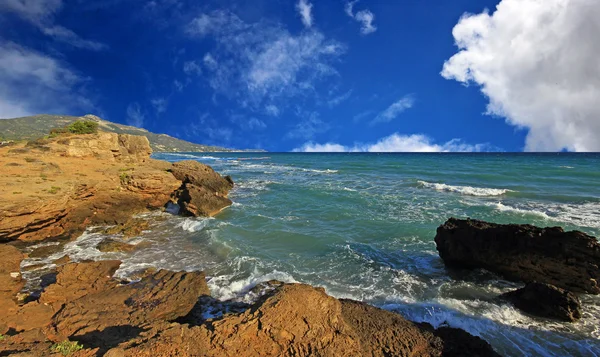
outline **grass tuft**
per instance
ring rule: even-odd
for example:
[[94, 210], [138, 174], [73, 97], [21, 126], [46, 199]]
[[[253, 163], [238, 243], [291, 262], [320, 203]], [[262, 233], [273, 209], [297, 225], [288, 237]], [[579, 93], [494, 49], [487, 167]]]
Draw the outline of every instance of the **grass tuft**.
[[59, 343], [57, 343], [52, 346], [51, 347], [51, 351], [55, 353], [60, 353], [64, 356], [68, 356], [73, 353], [83, 349], [83, 345], [82, 345], [78, 342], [74, 342], [67, 340], [64, 341]]

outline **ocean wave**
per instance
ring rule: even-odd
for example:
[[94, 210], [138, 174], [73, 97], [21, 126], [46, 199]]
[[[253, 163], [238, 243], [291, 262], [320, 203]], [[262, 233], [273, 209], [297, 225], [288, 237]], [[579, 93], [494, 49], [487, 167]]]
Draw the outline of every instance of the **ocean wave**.
[[497, 196], [506, 194], [508, 192], [514, 192], [513, 190], [507, 189], [487, 188], [483, 188], [467, 186], [457, 186], [449, 185], [442, 183], [432, 183], [424, 181], [419, 180], [418, 184], [422, 186], [422, 187], [434, 189], [438, 191], [443, 191], [464, 194], [462, 195], [479, 196]]
[[523, 215], [531, 215], [539, 217], [543, 219], [570, 225], [600, 229], [600, 202], [590, 202], [579, 204], [563, 204], [553, 203], [531, 202], [518, 206], [513, 206], [500, 202], [488, 203], [486, 205], [495, 209], [501, 212], [505, 212]]
[[515, 213], [521, 215], [532, 215], [540, 217], [544, 219], [550, 220], [551, 218], [547, 213], [533, 209], [526, 209], [509, 206], [499, 202], [495, 203], [488, 203], [485, 205], [492, 207], [497, 210], [502, 212], [506, 212]]
[[215, 218], [210, 217], [208, 218], [187, 218], [182, 221], [178, 226], [184, 230], [188, 231], [189, 232], [197, 232], [202, 230], [207, 227], [207, 226], [210, 222], [210, 220]]

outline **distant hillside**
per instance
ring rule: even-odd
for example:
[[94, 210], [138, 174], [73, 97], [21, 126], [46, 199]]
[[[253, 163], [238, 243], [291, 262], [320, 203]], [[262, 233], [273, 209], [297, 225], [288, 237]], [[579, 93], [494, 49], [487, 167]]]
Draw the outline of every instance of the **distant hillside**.
[[196, 144], [175, 138], [165, 134], [156, 134], [140, 128], [119, 124], [104, 120], [94, 115], [86, 115], [82, 117], [51, 115], [37, 115], [33, 116], [11, 119], [0, 119], [0, 140], [31, 140], [47, 135], [51, 129], [64, 127], [69, 124], [77, 120], [92, 120], [99, 123], [99, 129], [107, 132], [122, 133], [136, 135], [142, 135], [147, 137], [154, 152], [206, 152], [229, 151], [239, 151], [220, 147]]

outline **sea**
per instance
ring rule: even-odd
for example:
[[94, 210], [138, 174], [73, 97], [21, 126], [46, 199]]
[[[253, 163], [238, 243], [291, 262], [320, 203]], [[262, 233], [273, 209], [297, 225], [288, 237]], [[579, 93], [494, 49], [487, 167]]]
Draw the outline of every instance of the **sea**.
[[[289, 282], [300, 282], [322, 287], [332, 296], [359, 300], [400, 314], [413, 321], [431, 323], [434, 327], [447, 326], [461, 328], [488, 341], [501, 354], [507, 356], [600, 356], [600, 297], [582, 294], [583, 318], [575, 323], [556, 322], [526, 315], [498, 298], [500, 294], [522, 286], [483, 270], [468, 272], [447, 271], [437, 252], [434, 240], [436, 229], [450, 217], [471, 218], [500, 223], [525, 223], [541, 226], [560, 226], [567, 230], [578, 230], [600, 237], [600, 154], [475, 153], [471, 154], [435, 153], [158, 153], [153, 158], [170, 161], [196, 160], [209, 165], [222, 174], [232, 176], [236, 186], [229, 195], [234, 203], [213, 218], [184, 218], [164, 212], [146, 214], [151, 227], [129, 243], [151, 242], [133, 253], [101, 253], [94, 247], [107, 236], [93, 228], [65, 246], [65, 250], [46, 259], [45, 264], [67, 253], [73, 260], [94, 259], [122, 259], [123, 264], [116, 274], [125, 279], [148, 267], [206, 272], [212, 296], [224, 301], [251, 301], [249, 290], [261, 282], [273, 279]], [[35, 259], [27, 259], [23, 264], [41, 264]]]

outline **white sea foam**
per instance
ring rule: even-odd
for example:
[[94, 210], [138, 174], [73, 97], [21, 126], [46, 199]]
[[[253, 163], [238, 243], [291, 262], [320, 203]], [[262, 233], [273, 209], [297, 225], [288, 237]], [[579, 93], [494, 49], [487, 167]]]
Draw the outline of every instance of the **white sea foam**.
[[508, 192], [514, 192], [514, 191], [507, 189], [487, 188], [483, 188], [467, 186], [457, 186], [449, 185], [442, 183], [432, 183], [424, 181], [419, 180], [418, 184], [426, 188], [430, 188], [439, 191], [443, 191], [464, 194], [462, 195], [479, 196], [497, 196], [506, 194]]
[[492, 207], [499, 211], [513, 213], [521, 215], [532, 215], [540, 217], [544, 219], [552, 219], [547, 213], [533, 209], [525, 209], [509, 206], [499, 202], [496, 203], [491, 203], [485, 204]]
[[357, 191], [356, 189], [352, 189], [347, 187], [343, 187], [343, 190], [346, 191], [353, 192], [357, 192]]
[[191, 232], [197, 232], [202, 230], [207, 227], [207, 226], [210, 222], [210, 220], [215, 218], [210, 217], [208, 218], [187, 218], [182, 221], [178, 226], [182, 228], [184, 230]]
[[531, 215], [539, 217], [546, 220], [550, 220], [559, 223], [592, 228], [600, 229], [600, 202], [590, 202], [578, 204], [562, 204], [554, 203], [528, 202], [519, 206], [513, 206], [500, 202], [495, 203], [487, 203], [486, 205], [492, 207], [498, 211], [512, 213], [522, 215]]

